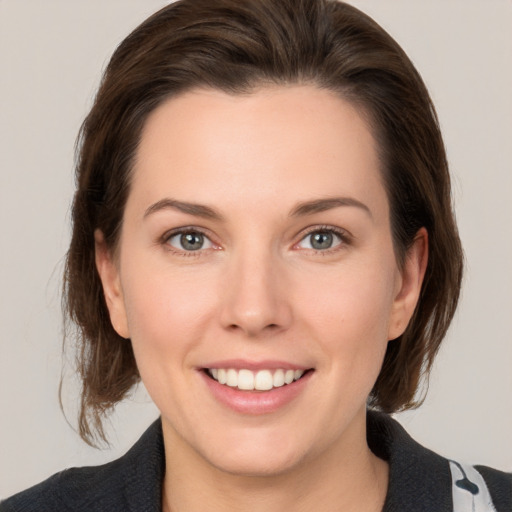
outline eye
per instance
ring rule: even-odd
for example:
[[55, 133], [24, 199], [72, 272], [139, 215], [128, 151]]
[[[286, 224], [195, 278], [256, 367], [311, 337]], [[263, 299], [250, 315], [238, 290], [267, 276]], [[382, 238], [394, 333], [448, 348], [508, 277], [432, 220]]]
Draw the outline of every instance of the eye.
[[184, 232], [178, 232], [173, 234], [167, 238], [166, 243], [178, 250], [189, 252], [198, 251], [204, 249], [208, 249], [213, 247], [212, 242], [202, 233], [198, 231], [188, 231]]
[[339, 246], [343, 241], [341, 235], [330, 229], [321, 229], [310, 232], [297, 244], [299, 248], [312, 249], [318, 251], [325, 251]]

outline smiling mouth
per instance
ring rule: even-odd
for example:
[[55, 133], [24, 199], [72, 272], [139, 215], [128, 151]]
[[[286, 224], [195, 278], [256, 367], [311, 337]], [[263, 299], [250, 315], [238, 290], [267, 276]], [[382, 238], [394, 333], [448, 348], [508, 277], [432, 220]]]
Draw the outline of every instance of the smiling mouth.
[[246, 391], [267, 391], [291, 384], [300, 379], [307, 373], [313, 370], [305, 370], [281, 369], [271, 370], [265, 369], [257, 371], [252, 371], [248, 369], [218, 368], [208, 368], [204, 370], [208, 376], [219, 383], [226, 386]]

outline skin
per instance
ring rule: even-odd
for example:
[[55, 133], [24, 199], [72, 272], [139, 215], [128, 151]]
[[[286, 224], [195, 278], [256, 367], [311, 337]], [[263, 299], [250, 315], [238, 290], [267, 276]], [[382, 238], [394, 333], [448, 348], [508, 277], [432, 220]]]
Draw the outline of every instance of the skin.
[[[398, 337], [405, 329], [416, 305], [426, 265], [427, 233], [421, 229], [401, 268], [397, 266], [390, 229], [388, 200], [382, 183], [374, 136], [364, 120], [352, 106], [334, 93], [311, 86], [262, 88], [249, 95], [230, 95], [214, 90], [193, 90], [166, 102], [149, 116], [143, 131], [118, 247], [113, 255], [106, 247], [101, 232], [96, 233], [97, 263], [113, 325], [121, 336], [131, 339], [142, 380], [162, 414], [166, 459], [163, 507], [174, 512], [208, 510], [280, 511], [285, 510], [382, 510], [388, 479], [388, 465], [371, 453], [366, 442], [366, 400], [379, 373], [388, 341]], [[299, 396], [273, 413], [254, 415], [238, 413], [218, 402], [209, 391], [201, 369], [216, 361], [236, 358], [252, 361], [279, 360], [313, 369]], [[180, 228], [204, 233], [205, 245], [198, 251], [186, 251], [180, 243]], [[185, 212], [163, 201], [169, 199], [208, 206], [214, 215], [204, 216], [197, 209]], [[333, 233], [331, 248], [318, 250], [312, 247], [311, 231]], [[345, 204], [324, 204], [324, 211], [299, 207], [302, 203], [344, 197]]]

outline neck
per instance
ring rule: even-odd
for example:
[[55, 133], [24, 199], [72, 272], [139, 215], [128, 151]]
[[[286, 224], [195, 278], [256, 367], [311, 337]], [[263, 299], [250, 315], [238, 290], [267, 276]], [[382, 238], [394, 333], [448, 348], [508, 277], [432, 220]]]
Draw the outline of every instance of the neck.
[[365, 512], [380, 512], [384, 504], [388, 482], [388, 464], [369, 451], [365, 435], [355, 443], [353, 438], [343, 446], [329, 449], [313, 458], [304, 460], [293, 468], [278, 474], [251, 476], [228, 473], [210, 464], [188, 446], [176, 439], [168, 439], [164, 435], [166, 450], [166, 473], [163, 489], [163, 512], [203, 512], [206, 508], [211, 512], [239, 511], [250, 512], [280, 512], [284, 510], [294, 510], [298, 512], [311, 512], [319, 510], [326, 512], [344, 511]]

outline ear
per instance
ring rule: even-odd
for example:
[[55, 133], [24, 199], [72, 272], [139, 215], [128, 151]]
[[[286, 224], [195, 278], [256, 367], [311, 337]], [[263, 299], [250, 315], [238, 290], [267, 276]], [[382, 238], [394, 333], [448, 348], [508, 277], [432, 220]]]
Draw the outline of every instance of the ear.
[[109, 312], [112, 325], [114, 329], [122, 338], [130, 338], [128, 327], [126, 311], [124, 301], [120, 280], [118, 267], [114, 259], [112, 252], [107, 246], [102, 232], [97, 229], [94, 234], [95, 240], [95, 261], [102, 285], [105, 299]]
[[413, 314], [419, 298], [426, 269], [428, 260], [428, 234], [426, 228], [421, 228], [417, 233], [411, 246], [406, 253], [405, 259], [397, 284], [391, 315], [389, 327], [388, 338], [390, 340], [397, 338], [404, 332]]

